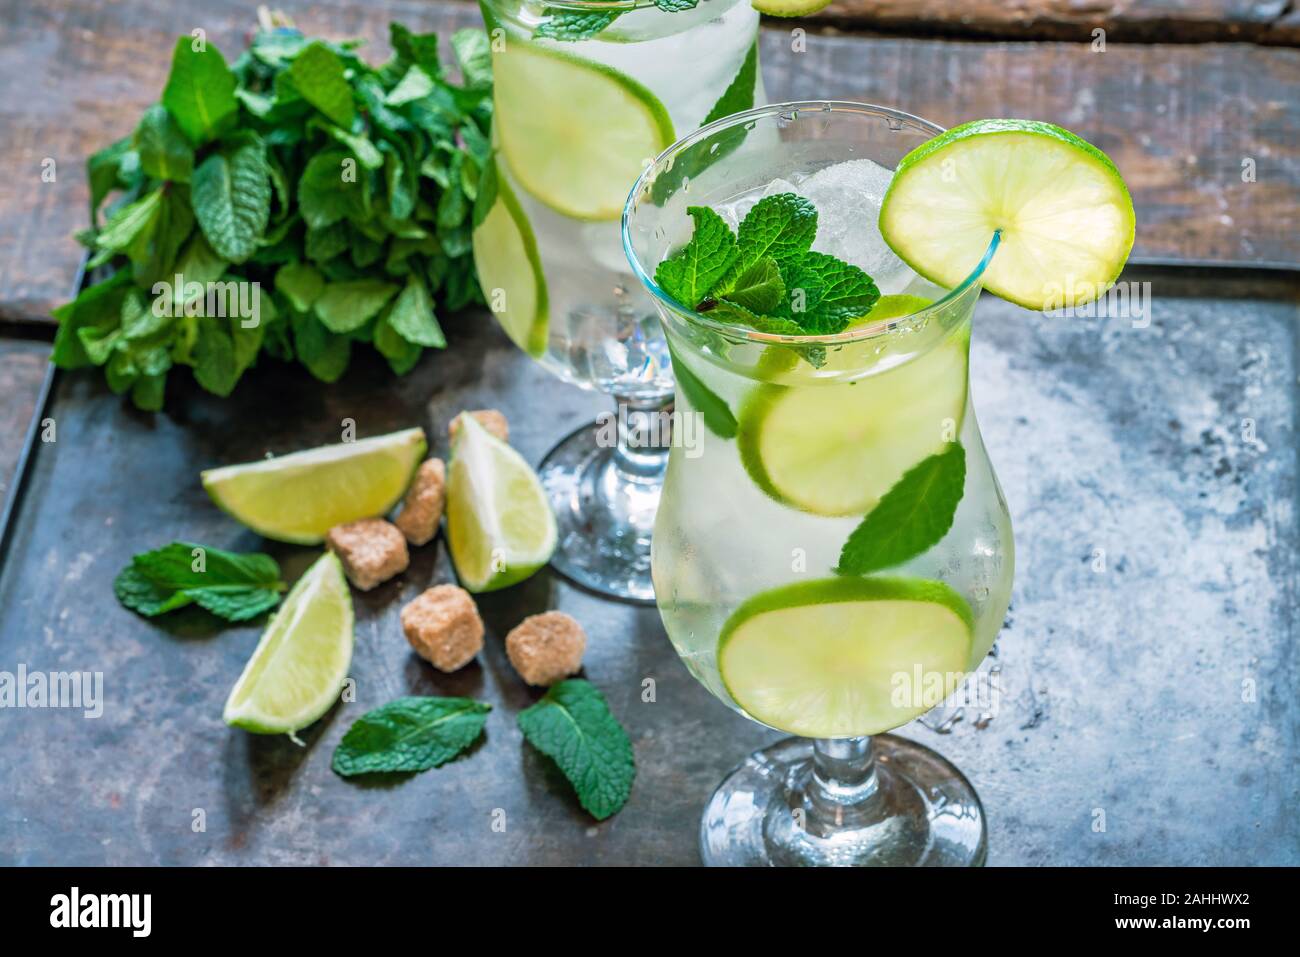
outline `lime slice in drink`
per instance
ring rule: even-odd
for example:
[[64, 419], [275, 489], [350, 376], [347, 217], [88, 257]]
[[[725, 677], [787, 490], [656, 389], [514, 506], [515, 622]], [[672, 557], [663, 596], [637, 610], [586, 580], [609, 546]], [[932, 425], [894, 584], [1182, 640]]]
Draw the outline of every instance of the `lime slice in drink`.
[[871, 311], [861, 318], [850, 324], [849, 329], [867, 326], [882, 321], [911, 315], [931, 305], [931, 300], [911, 294], [882, 295], [876, 302]]
[[515, 450], [486, 431], [471, 415], [460, 416], [461, 427], [453, 441], [447, 485], [448, 538], [450, 551], [463, 587], [472, 592], [486, 592], [506, 587], [529, 577], [548, 562], [557, 544], [556, 522], [545, 493], [534, 471]]
[[892, 369], [856, 380], [851, 386], [815, 382], [799, 386], [761, 385], [750, 394], [740, 412], [737, 440], [742, 463], [759, 488], [776, 500], [807, 512], [829, 516], [865, 515], [904, 472], [954, 439], [959, 431], [966, 402], [966, 358], [969, 336], [960, 332], [927, 353]]
[[937, 705], [956, 688], [966, 670], [972, 642], [973, 620], [968, 604], [952, 589], [940, 581], [900, 578], [840, 578], [799, 583], [764, 592], [743, 603], [724, 624], [719, 640], [718, 661], [721, 678], [734, 701], [756, 720], [789, 733], [817, 738], [869, 735], [897, 727]]
[[656, 96], [638, 82], [609, 67], [531, 44], [511, 43], [493, 58], [495, 85], [495, 131], [514, 178], [536, 198], [562, 214], [582, 220], [617, 220], [620, 216], [630, 187], [646, 164], [676, 140], [668, 113]]
[[806, 16], [819, 11], [828, 6], [833, 0], [750, 0], [753, 8], [764, 14], [781, 17], [797, 17]]
[[538, 358], [546, 351], [548, 330], [548, 305], [547, 288], [535, 237], [523, 210], [499, 169], [496, 174], [496, 199], [483, 221], [473, 231], [472, 244], [479, 281], [485, 299], [512, 341], [532, 357]]
[[428, 447], [422, 428], [413, 428], [380, 436], [323, 447], [265, 460], [208, 470], [201, 473], [202, 485], [216, 504], [238, 520], [266, 538], [300, 544], [318, 544], [334, 525], [386, 514], [403, 495]]
[[908, 265], [929, 280], [947, 288], [958, 286], [981, 260], [995, 232], [1001, 230], [1001, 244], [984, 274], [984, 288], [1005, 299], [1034, 310], [1061, 308], [1089, 302], [1114, 283], [1128, 256], [1134, 240], [1135, 216], [1130, 195], [1116, 167], [1104, 153], [1068, 131], [1046, 123], [1021, 120], [982, 120], [956, 127], [913, 150], [899, 163], [881, 207], [880, 227], [883, 238]]
[[351, 598], [340, 560], [327, 551], [304, 573], [270, 621], [225, 704], [223, 717], [226, 723], [259, 734], [291, 733], [316, 721], [337, 701], [351, 662], [354, 637], [354, 618]]

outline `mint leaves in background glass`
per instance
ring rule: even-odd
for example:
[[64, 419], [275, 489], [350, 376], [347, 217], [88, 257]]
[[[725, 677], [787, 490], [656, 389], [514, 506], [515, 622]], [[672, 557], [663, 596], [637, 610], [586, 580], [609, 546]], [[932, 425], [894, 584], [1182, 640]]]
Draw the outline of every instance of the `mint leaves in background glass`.
[[381, 772], [417, 772], [441, 766], [461, 754], [479, 738], [492, 705], [461, 697], [412, 697], [400, 698], [366, 713], [352, 725], [334, 752], [332, 769], [342, 777]]
[[[547, 7], [544, 11], [545, 18], [534, 31], [535, 36], [564, 41], [578, 41], [588, 39], [600, 33], [622, 14], [630, 12], [633, 8], [583, 11], [558, 7]], [[674, 13], [694, 9], [700, 0], [654, 0], [653, 5], [665, 13]]]
[[603, 695], [595, 686], [582, 679], [569, 679], [552, 686], [542, 699], [518, 715], [517, 722], [528, 742], [552, 759], [572, 784], [581, 805], [597, 820], [604, 820], [621, 809], [628, 799], [635, 774], [635, 763], [631, 744], [625, 731], [610, 711]]
[[960, 443], [952, 442], [942, 451], [928, 457], [906, 472], [886, 493], [851, 534], [843, 547], [836, 573], [843, 575], [863, 575], [901, 564], [921, 554], [939, 542], [951, 527], [957, 507], [963, 495], [966, 472], [965, 450]]
[[[314, 40], [289, 27], [260, 31], [232, 65], [213, 44], [179, 38], [161, 101], [147, 109], [135, 132], [89, 158], [90, 228], [77, 237], [92, 250], [90, 265], [114, 270], [53, 313], [60, 323], [52, 360], [62, 368], [101, 366], [113, 392], [128, 393], [141, 409], [159, 410], [171, 368], [190, 365], [201, 388], [226, 396], [264, 353], [283, 361], [298, 360], [314, 377], [333, 382], [347, 369], [354, 345], [373, 345], [398, 375], [410, 371], [424, 349], [446, 345], [436, 314], [481, 301], [470, 248], [471, 214], [490, 159], [491, 74], [487, 36], [482, 30], [459, 30], [450, 42], [463, 82], [453, 84], [440, 60], [438, 37], [391, 24], [392, 59], [376, 67], [360, 59], [353, 43]], [[236, 290], [258, 282], [260, 323], [249, 329], [228, 310], [215, 317], [204, 314], [211, 282]], [[155, 283], [173, 284], [178, 273], [185, 287], [154, 297]], [[99, 210], [113, 193], [119, 195], [104, 218]]]
[[270, 556], [258, 553], [241, 554], [184, 542], [175, 542], [161, 548], [134, 556], [131, 563], [119, 573], [114, 583], [115, 594], [123, 605], [147, 617], [152, 617], [195, 603], [216, 616], [234, 622], [250, 619], [277, 605], [286, 586], [281, 579], [278, 565]]
[[747, 325], [760, 331], [788, 335], [828, 335], [837, 333], [871, 310], [880, 294], [873, 280], [860, 268], [811, 249], [817, 230], [817, 210], [810, 201], [791, 192], [771, 195], [756, 202], [734, 233], [718, 213], [704, 206], [687, 209], [695, 223], [692, 239], [656, 267], [655, 281], [676, 300], [720, 321]]

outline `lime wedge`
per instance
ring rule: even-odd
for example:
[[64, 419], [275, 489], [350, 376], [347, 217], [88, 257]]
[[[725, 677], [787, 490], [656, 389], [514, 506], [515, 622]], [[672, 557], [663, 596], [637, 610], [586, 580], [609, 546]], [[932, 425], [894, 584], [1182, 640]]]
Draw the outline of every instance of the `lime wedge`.
[[326, 552], [304, 573], [270, 621], [225, 704], [223, 717], [226, 723], [259, 734], [291, 733], [316, 721], [337, 701], [351, 662], [354, 636], [354, 618], [351, 598], [340, 561], [333, 553]]
[[485, 300], [512, 341], [532, 357], [538, 358], [546, 351], [548, 330], [548, 303], [547, 288], [535, 237], [523, 210], [503, 174], [498, 170], [496, 174], [497, 194], [495, 202], [482, 222], [472, 232], [472, 245], [479, 281]]
[[447, 483], [448, 543], [462, 586], [472, 592], [486, 592], [506, 587], [529, 577], [548, 562], [556, 546], [558, 529], [546, 495], [534, 471], [516, 451], [490, 434], [471, 416], [463, 415], [453, 443]]
[[969, 606], [953, 589], [939, 581], [899, 578], [841, 578], [806, 582], [765, 591], [742, 604], [725, 623], [719, 639], [718, 661], [721, 677], [733, 700], [753, 718], [772, 727], [801, 736], [819, 738], [869, 735], [895, 728], [935, 706], [955, 690], [966, 669], [972, 641], [973, 622]]
[[819, 11], [830, 5], [833, 0], [751, 0], [752, 7], [761, 13], [779, 17], [797, 17], [806, 16]]
[[933, 349], [894, 368], [845, 384], [812, 383], [800, 386], [761, 385], [748, 396], [740, 412], [737, 440], [742, 463], [758, 487], [775, 500], [814, 514], [830, 516], [862, 515], [870, 510], [903, 473], [956, 438], [965, 409], [968, 335], [960, 332]]
[[414, 428], [380, 436], [323, 447], [265, 460], [202, 471], [202, 484], [216, 505], [265, 538], [300, 544], [317, 544], [334, 525], [385, 514], [401, 499], [428, 447], [422, 428]]
[[984, 274], [984, 287], [1004, 299], [1035, 310], [1067, 307], [1091, 301], [1112, 285], [1124, 265], [1134, 241], [1135, 216], [1130, 195], [1116, 167], [1104, 153], [1068, 131], [1046, 123], [1021, 120], [982, 120], [956, 127], [913, 150], [899, 163], [880, 210], [881, 235], [900, 258], [924, 277], [948, 289], [961, 283], [980, 261], [996, 231], [1001, 230], [1001, 244]]
[[676, 140], [668, 113], [656, 96], [638, 82], [609, 67], [533, 44], [511, 43], [493, 56], [495, 132], [514, 178], [537, 199], [564, 215], [583, 220], [605, 221], [619, 219], [631, 184], [637, 179], [646, 163]]

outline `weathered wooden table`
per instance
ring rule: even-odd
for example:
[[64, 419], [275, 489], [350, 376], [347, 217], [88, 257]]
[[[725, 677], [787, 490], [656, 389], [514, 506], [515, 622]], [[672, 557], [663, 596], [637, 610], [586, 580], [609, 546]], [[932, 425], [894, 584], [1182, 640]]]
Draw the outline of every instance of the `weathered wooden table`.
[[[399, 382], [364, 362], [332, 390], [269, 362], [228, 401], [181, 387], [157, 417], [134, 413], [90, 375], [60, 376], [44, 414], [57, 422], [57, 442], [36, 445], [0, 565], [0, 669], [104, 671], [106, 708], [98, 720], [65, 711], [0, 711], [0, 862], [47, 863], [691, 863], [701, 804], [729, 767], [771, 735], [722, 708], [677, 663], [654, 612], [597, 600], [547, 574], [481, 603], [491, 634], [479, 664], [448, 677], [411, 656], [395, 619], [402, 601], [451, 574], [441, 546], [422, 549], [404, 577], [358, 598], [357, 703], [335, 711], [306, 734], [307, 747], [232, 731], [219, 722], [221, 703], [259, 633], [256, 626], [215, 630], [198, 612], [147, 623], [116, 605], [109, 582], [134, 551], [178, 536], [247, 550], [268, 546], [212, 508], [196, 482], [198, 469], [334, 440], [345, 414], [367, 435], [420, 422], [438, 442], [448, 417], [462, 407], [501, 406], [511, 415], [515, 444], [534, 462], [568, 429], [602, 408], [599, 400], [556, 383], [512, 348], [485, 314], [467, 313], [447, 323], [453, 346]], [[1290, 273], [1173, 268], [1130, 272], [1153, 285], [1151, 319], [1050, 320], [986, 297], [976, 320], [973, 384], [984, 431], [1013, 511], [1019, 552], [1015, 601], [998, 648], [1001, 696], [992, 721], [939, 713], [903, 730], [952, 757], [978, 786], [991, 818], [991, 863], [1300, 863], [1300, 753], [1296, 421], [1300, 283]], [[897, 105], [947, 124], [983, 115], [1032, 116], [1060, 121], [1110, 151], [1133, 188], [1140, 222], [1136, 257], [1149, 262], [1300, 267], [1300, 30], [1283, 0], [1122, 4], [1102, 10], [1066, 2], [954, 5], [923, 0], [846, 1], [808, 22], [770, 24], [764, 35], [764, 74], [772, 98], [851, 98]], [[7, 485], [41, 386], [51, 306], [69, 294], [80, 253], [69, 237], [85, 218], [84, 155], [128, 130], [161, 88], [174, 35], [202, 26], [223, 49], [236, 50], [254, 16], [251, 3], [22, 3], [0, 0], [0, 162], [21, 174], [0, 179], [0, 483]], [[603, 688], [634, 739], [640, 772], [629, 807], [600, 826], [582, 814], [558, 775], [520, 742], [513, 715], [534, 699], [509, 673], [500, 638], [523, 614], [558, 606], [581, 618], [592, 636], [586, 675]], [[474, 694], [494, 702], [486, 739], [468, 758], [414, 778], [358, 785], [333, 776], [328, 757], [353, 716], [400, 693]], [[308, 31], [380, 39], [390, 18], [441, 31], [477, 22], [473, 6], [400, 0], [384, 5], [282, 3]], [[312, 558], [310, 550], [269, 546], [293, 576]], [[645, 677], [657, 680], [656, 702], [640, 700]], [[44, 159], [55, 159], [55, 181], [41, 181]], [[506, 832], [491, 829], [495, 809], [506, 812]]]

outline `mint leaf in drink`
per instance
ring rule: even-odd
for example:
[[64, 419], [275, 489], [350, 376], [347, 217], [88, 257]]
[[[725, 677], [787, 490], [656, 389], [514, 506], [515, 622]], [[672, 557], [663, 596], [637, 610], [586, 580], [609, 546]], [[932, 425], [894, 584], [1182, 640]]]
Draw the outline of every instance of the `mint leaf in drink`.
[[948, 532], [963, 494], [966, 471], [965, 451], [961, 443], [953, 442], [943, 451], [930, 456], [904, 474], [884, 496], [851, 534], [843, 547], [836, 573], [842, 575], [862, 575], [900, 564], [920, 554], [937, 543]]
[[254, 134], [208, 156], [194, 172], [191, 191], [194, 214], [205, 237], [214, 251], [230, 262], [241, 263], [251, 258], [258, 248], [258, 239], [266, 230], [270, 211], [271, 189], [262, 141]]
[[687, 211], [694, 221], [694, 231], [692, 237], [682, 248], [659, 264], [655, 272], [655, 281], [677, 301], [691, 308], [708, 296], [713, 286], [732, 265], [736, 257], [736, 236], [720, 215], [708, 207], [691, 206]]
[[378, 772], [417, 772], [441, 766], [461, 754], [480, 737], [491, 704], [466, 698], [452, 697], [401, 697], [367, 713], [352, 725], [334, 752], [331, 769], [345, 777]]
[[787, 313], [810, 335], [837, 334], [853, 320], [867, 314], [881, 296], [873, 280], [860, 268], [823, 253], [809, 251], [801, 257], [786, 264], [783, 268], [786, 284]]
[[817, 230], [817, 210], [812, 202], [793, 193], [781, 193], [761, 198], [749, 211], [739, 226], [737, 234], [737, 256], [728, 271], [720, 279], [713, 293], [717, 298], [727, 298], [742, 276], [764, 257], [771, 257], [780, 267], [799, 259], [810, 249]]
[[193, 145], [201, 146], [226, 130], [235, 120], [238, 110], [238, 102], [235, 96], [236, 79], [219, 50], [213, 45], [187, 35], [179, 37], [175, 46], [170, 74], [160, 102], [175, 120]]
[[297, 91], [305, 100], [330, 119], [345, 129], [350, 129], [356, 116], [351, 88], [345, 76], [345, 68], [342, 59], [322, 41], [315, 41], [302, 49], [293, 60], [288, 72]]
[[194, 148], [176, 120], [161, 104], [155, 104], [146, 110], [134, 134], [133, 145], [139, 156], [140, 167], [146, 175], [157, 179], [188, 183], [194, 168]]
[[779, 266], [772, 256], [764, 256], [736, 279], [734, 287], [727, 293], [725, 301], [759, 315], [773, 314], [785, 298], [785, 286]]
[[582, 806], [596, 819], [603, 820], [620, 810], [628, 799], [635, 774], [635, 763], [631, 744], [625, 731], [610, 711], [602, 693], [589, 682], [581, 679], [568, 679], [553, 686], [541, 700], [518, 714], [518, 724], [528, 742], [552, 759], [572, 784]]
[[701, 416], [706, 427], [717, 436], [724, 439], [734, 438], [738, 431], [738, 423], [726, 402], [703, 383], [677, 356], [673, 353], [672, 364], [677, 390]]
[[564, 41], [577, 41], [589, 38], [599, 33], [611, 24], [622, 11], [615, 10], [595, 11], [580, 11], [547, 9], [548, 18], [539, 23], [534, 32], [534, 36]]
[[[722, 95], [710, 110], [701, 124], [703, 126], [727, 116], [753, 108], [758, 70], [758, 42], [756, 38], [749, 50], [737, 74]], [[729, 152], [738, 142], [733, 145], [722, 147]]]
[[276, 561], [263, 553], [241, 554], [184, 542], [174, 542], [159, 549], [134, 556], [132, 563], [119, 574], [114, 583], [115, 594], [124, 605], [148, 618], [194, 603], [229, 621], [247, 620], [275, 606], [285, 588]]

